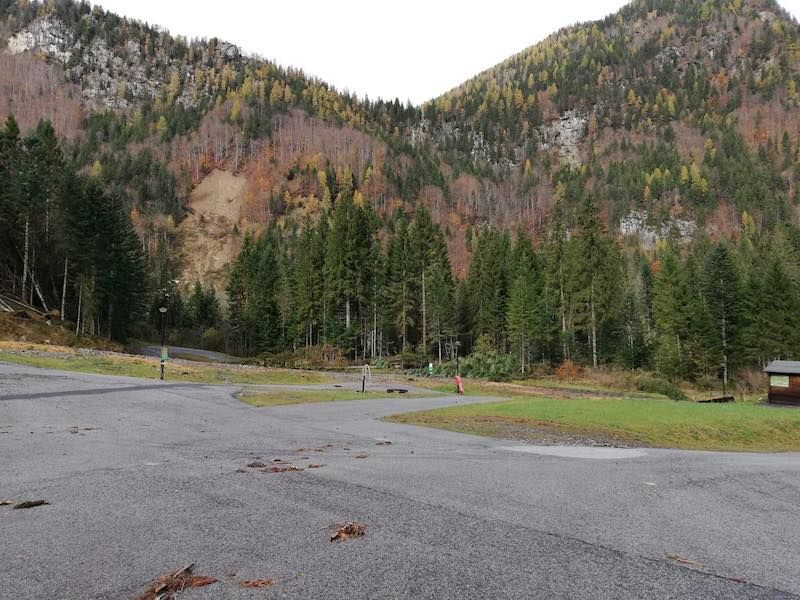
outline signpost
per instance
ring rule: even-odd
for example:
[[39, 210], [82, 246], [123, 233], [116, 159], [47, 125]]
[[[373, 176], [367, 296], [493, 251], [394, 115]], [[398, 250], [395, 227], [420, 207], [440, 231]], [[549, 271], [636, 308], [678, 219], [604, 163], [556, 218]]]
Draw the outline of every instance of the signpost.
[[365, 364], [362, 369], [362, 387], [361, 392], [366, 394], [366, 386], [369, 379], [371, 382], [371, 369], [369, 365]]
[[166, 345], [166, 316], [167, 308], [163, 306], [158, 309], [161, 315], [161, 323], [162, 327], [161, 338], [160, 372], [160, 379], [164, 380], [166, 362], [168, 358], [168, 349]]

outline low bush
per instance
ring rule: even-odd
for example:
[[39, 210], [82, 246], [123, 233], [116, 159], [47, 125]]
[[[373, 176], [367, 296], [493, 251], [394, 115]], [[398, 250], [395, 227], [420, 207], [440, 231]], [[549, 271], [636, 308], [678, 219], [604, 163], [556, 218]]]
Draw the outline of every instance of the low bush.
[[582, 375], [584, 370], [582, 366], [576, 364], [570, 360], [565, 360], [555, 371], [556, 378], [562, 381], [568, 381], [573, 380]]
[[650, 376], [637, 376], [633, 382], [633, 386], [638, 390], [643, 392], [661, 394], [675, 401], [688, 401], [689, 399], [687, 395], [675, 385], [667, 380]]
[[[483, 379], [499, 382], [509, 381], [517, 375], [518, 366], [514, 356], [493, 351], [475, 352], [459, 361], [459, 369], [462, 376], [470, 378]], [[456, 365], [455, 360], [441, 365], [434, 365], [433, 375], [443, 377], [454, 377], [456, 373]], [[427, 368], [415, 369], [412, 374], [420, 376], [427, 375]]]

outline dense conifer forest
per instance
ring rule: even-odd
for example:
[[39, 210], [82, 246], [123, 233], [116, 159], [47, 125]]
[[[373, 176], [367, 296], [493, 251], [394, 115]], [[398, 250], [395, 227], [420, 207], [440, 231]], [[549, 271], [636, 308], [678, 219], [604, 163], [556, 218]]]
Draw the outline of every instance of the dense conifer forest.
[[[652, 370], [672, 379], [712, 378], [723, 363], [732, 372], [761, 365], [772, 358], [796, 358], [800, 340], [800, 28], [772, 0], [637, 0], [602, 21], [569, 27], [423, 106], [356, 97], [298, 71], [245, 55], [221, 40], [185, 40], [155, 28], [68, 0], [37, 3], [1, 0], [0, 117], [8, 116], [0, 137], [0, 288], [68, 321], [78, 334], [154, 337], [159, 325], [158, 307], [166, 303], [172, 339], [288, 365], [339, 360], [419, 366], [432, 361], [447, 372], [458, 351], [469, 373], [505, 380], [569, 361], [586, 366]], [[191, 192], [217, 168], [245, 177], [240, 213], [227, 232], [237, 245], [221, 280], [186, 281], [181, 224], [193, 210]]]

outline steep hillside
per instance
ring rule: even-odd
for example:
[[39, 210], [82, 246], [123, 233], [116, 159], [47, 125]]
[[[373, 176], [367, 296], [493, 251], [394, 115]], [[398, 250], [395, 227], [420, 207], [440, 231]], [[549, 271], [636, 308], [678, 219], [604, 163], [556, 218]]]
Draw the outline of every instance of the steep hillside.
[[[1, 2], [0, 80], [3, 87], [2, 116], [13, 112], [25, 133], [42, 118], [52, 121], [58, 133], [73, 141], [72, 157], [93, 170], [106, 185], [127, 198], [144, 245], [151, 257], [166, 248], [172, 258], [180, 242], [175, 225], [182, 220], [188, 206], [189, 191], [217, 167], [243, 173], [248, 183], [243, 215], [248, 223], [257, 226], [297, 211], [312, 212], [335, 196], [335, 177], [346, 170], [354, 173], [364, 194], [388, 207], [397, 195], [413, 201], [425, 182], [416, 172], [416, 155], [403, 159], [402, 122], [416, 119], [417, 110], [394, 103], [364, 103], [331, 89], [326, 83], [308, 78], [300, 71], [285, 70], [267, 61], [243, 56], [235, 45], [215, 40], [188, 42], [161, 31], [85, 5], [63, 0], [40, 5], [14, 2]], [[387, 152], [399, 159], [386, 166]]]
[[[610, 227], [651, 240], [674, 225], [686, 233], [702, 227], [713, 235], [737, 235], [743, 210], [765, 228], [784, 218], [796, 219], [800, 78], [799, 27], [771, 0], [637, 0], [604, 21], [567, 28], [419, 109], [392, 102], [361, 102], [299, 72], [241, 54], [236, 46], [217, 40], [187, 42], [154, 28], [64, 0], [38, 5], [4, 2], [7, 47], [0, 58], [3, 85], [2, 112], [15, 112], [25, 131], [41, 117], [51, 118], [58, 132], [75, 139], [78, 160], [97, 165], [108, 184], [129, 193], [148, 252], [156, 253], [161, 238], [177, 235], [161, 215], [181, 221], [191, 189], [216, 167], [243, 173], [248, 183], [242, 217], [256, 227], [279, 218], [295, 222], [325, 206], [344, 170], [352, 172], [356, 187], [385, 218], [422, 200], [446, 229], [457, 273], [467, 265], [464, 233], [484, 222], [509, 227], [523, 222], [535, 233], [547, 225], [556, 197], [577, 206], [569, 181], [584, 170], [585, 183], [599, 198]], [[131, 172], [146, 162], [147, 178]]]
[[[736, 215], [730, 224], [725, 211], [750, 211], [761, 224], [795, 216], [799, 122], [800, 59], [798, 26], [771, 0], [739, 0], [732, 2], [685, 0], [637, 0], [603, 21], [567, 28], [469, 81], [426, 106], [421, 136], [432, 141], [451, 162], [503, 181], [518, 181], [512, 198], [532, 197], [531, 208], [539, 208], [554, 194], [553, 175], [562, 163], [589, 168], [590, 187], [601, 197], [615, 227], [632, 210], [656, 227], [672, 214], [684, 216], [723, 234], [736, 233]], [[515, 218], [522, 207], [508, 206]], [[739, 156], [746, 148], [749, 158]]]
[[190, 340], [244, 354], [306, 352], [363, 359], [395, 353], [418, 364], [463, 352], [477, 351], [472, 367], [496, 376], [566, 361], [654, 368], [674, 378], [710, 375], [722, 361], [738, 369], [792, 353], [798, 347], [800, 282], [800, 28], [771, 0], [636, 0], [603, 21], [569, 27], [421, 107], [358, 99], [297, 71], [242, 54], [235, 45], [214, 39], [188, 42], [155, 28], [66, 0], [38, 4], [0, 0], [0, 110], [17, 114], [0, 132], [0, 287], [75, 317], [83, 331], [125, 337], [149, 304], [151, 325], [160, 324], [158, 307], [167, 302], [171, 324]]

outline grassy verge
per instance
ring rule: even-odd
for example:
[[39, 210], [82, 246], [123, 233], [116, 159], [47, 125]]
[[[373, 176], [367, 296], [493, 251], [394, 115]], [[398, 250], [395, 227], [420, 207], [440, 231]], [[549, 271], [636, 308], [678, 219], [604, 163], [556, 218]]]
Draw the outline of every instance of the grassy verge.
[[[505, 383], [468, 379], [464, 381], [465, 396], [496, 396], [500, 398], [508, 398], [538, 396], [544, 395], [544, 390], [551, 392], [551, 396], [591, 396], [595, 394], [599, 397], [612, 395], [617, 396], [630, 396], [646, 399], [664, 399], [663, 395], [650, 392], [623, 390], [606, 386], [563, 382], [553, 379], [522, 380]], [[451, 394], [455, 394], [455, 385], [451, 380], [439, 378], [422, 378], [413, 382], [415, 386], [422, 387], [440, 392]]]
[[[69, 349], [26, 345], [26, 351], [16, 349], [10, 350], [6, 344], [0, 344], [0, 361], [31, 366], [88, 373], [137, 377], [154, 379], [159, 377], [160, 364], [158, 358], [142, 357], [120, 354], [73, 351]], [[282, 369], [269, 369], [258, 367], [246, 367], [213, 363], [201, 365], [175, 361], [168, 361], [166, 371], [166, 379], [170, 381], [179, 381], [204, 383], [259, 384], [276, 384], [297, 385], [330, 383], [332, 379], [320, 373]]]
[[628, 444], [698, 450], [755, 451], [800, 451], [800, 410], [752, 404], [711, 405], [663, 400], [622, 398], [616, 399], [589, 399], [520, 398], [502, 402], [479, 405], [464, 405], [391, 417], [392, 421], [428, 426], [474, 434], [500, 437], [512, 427], [518, 432], [527, 426], [533, 429], [547, 428], [571, 434], [612, 438]]
[[384, 398], [392, 396], [384, 392], [367, 392], [363, 394], [357, 391], [332, 389], [320, 389], [318, 390], [290, 390], [246, 391], [240, 393], [237, 397], [244, 402], [259, 407], [277, 406], [295, 404], [362, 400]]

